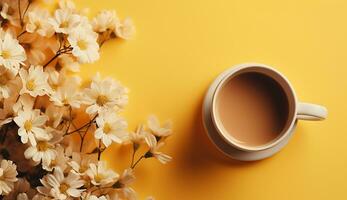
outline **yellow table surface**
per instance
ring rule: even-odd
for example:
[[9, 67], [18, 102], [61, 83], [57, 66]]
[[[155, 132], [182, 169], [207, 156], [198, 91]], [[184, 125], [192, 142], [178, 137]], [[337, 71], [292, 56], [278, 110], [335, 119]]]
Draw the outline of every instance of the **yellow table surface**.
[[[159, 200], [202, 200], [297, 199], [347, 199], [347, 74], [347, 0], [252, 0], [122, 0], [77, 0], [78, 7], [89, 7], [92, 14], [102, 9], [115, 9], [121, 17], [130, 16], [135, 22], [137, 33], [135, 39], [126, 42], [118, 40], [107, 43], [101, 49], [101, 59], [96, 64], [83, 66], [82, 73], [83, 77], [91, 76], [98, 70], [104, 76], [111, 76], [119, 80], [130, 89], [130, 102], [124, 114], [128, 119], [132, 128], [152, 113], [156, 114], [162, 119], [171, 118], [174, 123], [174, 135], [169, 139], [164, 151], [173, 156], [174, 160], [167, 165], [161, 165], [155, 160], [147, 160], [138, 167], [136, 173], [138, 179], [134, 185], [142, 199], [151, 194]], [[243, 163], [229, 160], [218, 152], [207, 139], [201, 127], [201, 106], [204, 93], [213, 79], [222, 71], [233, 65], [250, 61], [264, 63], [273, 66], [285, 74], [294, 86], [300, 100], [325, 105], [329, 111], [328, 120], [320, 122], [300, 122], [293, 138], [283, 150], [271, 158], [257, 162]], [[103, 156], [115, 169], [119, 169], [129, 163], [128, 147], [115, 146]]]

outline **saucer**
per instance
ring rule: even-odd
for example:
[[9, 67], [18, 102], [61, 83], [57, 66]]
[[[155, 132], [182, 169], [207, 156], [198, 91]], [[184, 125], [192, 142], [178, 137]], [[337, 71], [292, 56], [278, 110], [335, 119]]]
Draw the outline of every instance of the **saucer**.
[[270, 148], [258, 151], [243, 151], [236, 148], [227, 143], [220, 135], [217, 131], [212, 120], [211, 110], [212, 108], [212, 102], [213, 96], [218, 85], [224, 77], [228, 75], [233, 69], [229, 69], [218, 76], [213, 82], [210, 86], [206, 94], [203, 104], [202, 118], [205, 130], [208, 136], [211, 141], [217, 148], [219, 150], [227, 156], [233, 159], [243, 161], [252, 161], [264, 159], [273, 155], [281, 150], [288, 142], [292, 136], [296, 126], [297, 120], [291, 130], [283, 140], [274, 146]]

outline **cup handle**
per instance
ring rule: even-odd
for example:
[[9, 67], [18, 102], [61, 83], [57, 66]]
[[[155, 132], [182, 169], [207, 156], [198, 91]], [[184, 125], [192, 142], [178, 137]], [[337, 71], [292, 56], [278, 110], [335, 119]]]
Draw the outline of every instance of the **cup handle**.
[[308, 103], [303, 103], [299, 102], [298, 105], [297, 119], [306, 120], [312, 120], [316, 121], [318, 120], [322, 120], [326, 119], [328, 111], [327, 110], [324, 106]]

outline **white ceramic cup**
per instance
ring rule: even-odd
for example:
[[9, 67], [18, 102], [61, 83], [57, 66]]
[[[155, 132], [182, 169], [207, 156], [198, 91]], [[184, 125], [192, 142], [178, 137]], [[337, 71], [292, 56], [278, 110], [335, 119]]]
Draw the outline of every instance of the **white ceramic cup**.
[[[254, 152], [261, 151], [272, 148], [288, 139], [293, 131], [297, 120], [324, 120], [327, 116], [327, 109], [324, 107], [319, 105], [299, 102], [297, 98], [294, 90], [287, 78], [273, 68], [264, 64], [254, 63], [246, 63], [235, 66], [229, 70], [228, 70], [223, 73], [215, 80], [213, 90], [207, 93], [207, 97], [205, 98], [204, 109], [204, 115], [212, 115], [208, 117], [203, 118], [208, 119], [212, 119], [213, 128], [217, 129], [212, 131], [212, 132], [216, 133], [228, 144], [241, 151]], [[283, 131], [279, 136], [269, 143], [258, 146], [248, 146], [240, 143], [229, 133], [223, 128], [222, 122], [217, 113], [216, 97], [217, 97], [222, 87], [231, 79], [241, 74], [251, 72], [260, 73], [269, 77], [276, 81], [280, 85], [288, 100], [288, 120]], [[211, 103], [206, 103], [206, 99], [211, 98]], [[206, 113], [207, 109], [210, 113]], [[206, 128], [206, 120], [204, 122]], [[211, 132], [211, 125], [209, 128]]]

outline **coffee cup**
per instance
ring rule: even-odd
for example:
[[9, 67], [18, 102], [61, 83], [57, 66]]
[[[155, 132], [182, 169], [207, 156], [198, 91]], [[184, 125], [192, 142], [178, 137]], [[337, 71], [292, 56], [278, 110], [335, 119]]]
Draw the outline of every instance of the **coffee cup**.
[[243, 152], [270, 152], [265, 155], [245, 158], [239, 156], [228, 155], [231, 157], [241, 160], [252, 160], [261, 159], [269, 156], [280, 150], [287, 142], [291, 136], [295, 127], [297, 120], [324, 120], [327, 116], [327, 109], [319, 105], [299, 102], [292, 86], [285, 76], [273, 68], [267, 65], [256, 63], [246, 63], [235, 66], [219, 75], [211, 85], [206, 95], [203, 107], [203, 123], [210, 138], [215, 145], [225, 153], [225, 148], [234, 149], [228, 151]]

